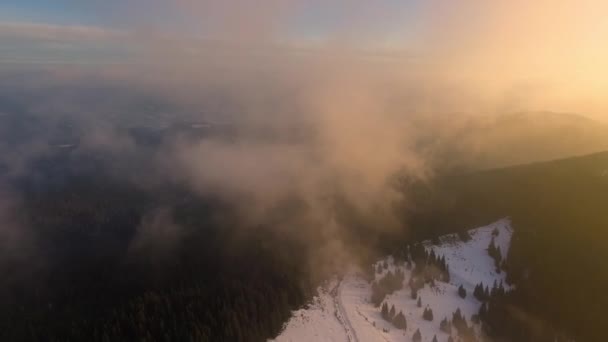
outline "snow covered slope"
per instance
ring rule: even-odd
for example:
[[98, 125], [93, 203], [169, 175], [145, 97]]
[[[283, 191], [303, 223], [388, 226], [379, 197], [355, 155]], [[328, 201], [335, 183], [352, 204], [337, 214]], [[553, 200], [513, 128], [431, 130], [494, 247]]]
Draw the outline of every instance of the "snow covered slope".
[[[446, 318], [451, 321], [453, 312], [459, 309], [470, 325], [471, 317], [477, 314], [482, 303], [473, 296], [474, 287], [480, 283], [490, 287], [495, 283], [503, 283], [506, 276], [505, 272], [497, 273], [494, 261], [489, 255], [487, 249], [494, 237], [495, 247], [499, 247], [504, 259], [509, 249], [512, 233], [509, 219], [503, 219], [490, 225], [469, 231], [471, 239], [465, 243], [456, 235], [441, 236], [439, 245], [435, 246], [428, 242], [423, 244], [428, 252], [432, 251], [439, 257], [444, 256], [449, 268], [450, 278], [449, 282], [435, 281], [432, 287], [429, 283], [417, 291], [422, 305], [418, 308], [417, 299], [412, 299], [409, 280], [413, 272], [402, 263], [397, 265], [391, 256], [379, 262], [374, 266], [384, 266], [385, 260], [388, 267], [375, 275], [377, 281], [390, 271], [402, 270], [405, 275], [402, 289], [386, 296], [384, 300], [390, 307], [394, 305], [397, 313], [401, 311], [406, 316], [407, 326], [406, 330], [398, 329], [391, 323], [381, 318], [381, 307], [375, 307], [370, 300], [372, 291], [371, 286], [358, 272], [351, 271], [341, 280], [337, 279], [319, 290], [319, 294], [309, 308], [296, 311], [276, 341], [351, 341], [370, 342], [411, 341], [415, 332], [419, 330], [423, 341], [432, 341], [435, 335], [438, 341], [447, 341], [450, 335], [440, 330], [440, 321]], [[433, 321], [424, 320], [422, 316], [426, 308], [433, 309]], [[468, 293], [464, 299], [458, 295], [458, 288], [461, 284]], [[451, 328], [451, 336], [456, 337], [456, 330]], [[474, 326], [476, 333], [480, 334], [479, 326]], [[505, 283], [505, 289], [510, 290]]]

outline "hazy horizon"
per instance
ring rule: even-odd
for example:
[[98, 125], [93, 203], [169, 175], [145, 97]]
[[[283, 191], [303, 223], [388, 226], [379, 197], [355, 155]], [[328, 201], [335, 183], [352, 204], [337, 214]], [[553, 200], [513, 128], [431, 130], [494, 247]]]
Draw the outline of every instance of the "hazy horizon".
[[[600, 1], [514, 1], [491, 4], [480, 0], [452, 1], [405, 1], [383, 0], [371, 4], [365, 1], [269, 0], [252, 3], [248, 1], [106, 1], [102, 3], [81, 3], [65, 0], [56, 2], [28, 0], [17, 3], [0, 5], [0, 38], [3, 42], [0, 63], [7, 69], [27, 66], [97, 68], [130, 77], [149, 76], [151, 69], [162, 78], [170, 77], [184, 86], [204, 83], [220, 77], [240, 78], [239, 82], [248, 82], [257, 70], [265, 70], [283, 80], [298, 84], [311, 73], [339, 79], [355, 71], [359, 81], [369, 83], [371, 77], [391, 83], [391, 91], [406, 93], [414, 86], [424, 90], [430, 106], [446, 97], [458, 97], [445, 104], [456, 111], [493, 111], [506, 107], [513, 107], [519, 110], [540, 110], [576, 113], [606, 121], [608, 105], [602, 92], [608, 84], [607, 50], [602, 42], [608, 34], [608, 25], [602, 16], [608, 5]], [[232, 76], [214, 73], [219, 68], [233, 69]]]

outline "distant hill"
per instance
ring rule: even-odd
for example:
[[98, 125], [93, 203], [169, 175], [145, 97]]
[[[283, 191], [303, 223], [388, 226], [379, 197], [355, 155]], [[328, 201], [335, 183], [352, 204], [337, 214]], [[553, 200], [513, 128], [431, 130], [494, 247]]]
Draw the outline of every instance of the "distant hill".
[[548, 112], [523, 112], [509, 114], [469, 116], [458, 114], [453, 117], [445, 116], [443, 120], [420, 120], [416, 122], [417, 131], [428, 132], [428, 137], [423, 138], [423, 146], [430, 150], [436, 162], [442, 166], [472, 169], [486, 169], [583, 155], [608, 150], [608, 125], [579, 115]]

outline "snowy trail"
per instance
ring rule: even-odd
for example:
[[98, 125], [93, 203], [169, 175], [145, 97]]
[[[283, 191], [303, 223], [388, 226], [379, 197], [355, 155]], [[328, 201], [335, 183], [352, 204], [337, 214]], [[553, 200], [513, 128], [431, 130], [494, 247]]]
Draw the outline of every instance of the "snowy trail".
[[350, 320], [342, 302], [342, 280], [339, 281], [335, 288], [330, 292], [334, 300], [334, 304], [336, 311], [336, 316], [339, 321], [344, 328], [347, 338], [348, 342], [359, 342], [356, 332]]
[[342, 300], [342, 281], [340, 281], [338, 285], [337, 301], [339, 309], [341, 312], [343, 318], [344, 316], [344, 322], [348, 327], [352, 333], [352, 337], [349, 332], [348, 334], [349, 338], [352, 342], [358, 342], [359, 340], [357, 336], [356, 331], [353, 326], [348, 316], [348, 314], [344, 307]]

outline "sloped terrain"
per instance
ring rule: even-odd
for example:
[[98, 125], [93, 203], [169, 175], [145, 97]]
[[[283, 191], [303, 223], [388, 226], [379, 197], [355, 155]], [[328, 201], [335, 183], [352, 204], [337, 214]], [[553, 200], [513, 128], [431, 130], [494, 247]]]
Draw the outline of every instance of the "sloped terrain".
[[[505, 259], [509, 248], [513, 231], [509, 220], [503, 219], [490, 225], [468, 231], [471, 239], [465, 242], [457, 235], [448, 235], [441, 237], [438, 246], [424, 241], [425, 249], [440, 258], [444, 257], [449, 269], [450, 277], [449, 281], [436, 281], [419, 289], [417, 293], [421, 303], [419, 308], [417, 299], [412, 299], [410, 279], [413, 275], [413, 268], [408, 266], [408, 262], [398, 262], [394, 257], [389, 257], [376, 263], [373, 268], [381, 271], [374, 274], [377, 282], [391, 272], [403, 271], [404, 279], [401, 289], [387, 295], [384, 301], [388, 307], [395, 306], [395, 313], [402, 312], [406, 319], [407, 325], [406, 329], [399, 329], [382, 317], [381, 307], [377, 307], [371, 302], [372, 286], [361, 272], [351, 271], [341, 280], [337, 280], [325, 287], [319, 289], [319, 293], [309, 308], [296, 311], [276, 341], [411, 341], [416, 331], [420, 331], [421, 341], [432, 341], [435, 335], [439, 341], [447, 341], [450, 335], [440, 330], [440, 322], [445, 318], [452, 320], [453, 313], [459, 310], [471, 326], [472, 316], [477, 315], [482, 303], [473, 294], [475, 287], [480, 283], [490, 287], [494, 284], [504, 283], [506, 276], [505, 272], [497, 273], [494, 260], [490, 257], [487, 249], [493, 239]], [[434, 317], [431, 321], [423, 319], [423, 314], [426, 308], [431, 309]], [[462, 285], [466, 292], [465, 299], [458, 295], [458, 288]], [[482, 333], [479, 324], [474, 324], [473, 329], [478, 336]], [[455, 329], [450, 329], [452, 337], [456, 338], [457, 334]], [[505, 283], [504, 287], [508, 292], [509, 288]]]

